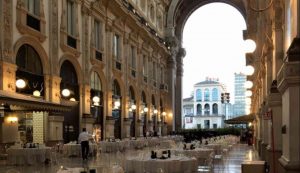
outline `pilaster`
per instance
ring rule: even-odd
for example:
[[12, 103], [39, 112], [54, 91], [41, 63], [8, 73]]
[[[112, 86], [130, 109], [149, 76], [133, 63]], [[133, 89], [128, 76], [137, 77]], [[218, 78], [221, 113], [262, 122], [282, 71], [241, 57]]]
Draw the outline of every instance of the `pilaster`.
[[12, 92], [15, 92], [16, 90], [16, 84], [15, 86], [16, 78], [16, 74], [17, 66], [14, 64], [3, 61], [0, 61], [0, 90]]
[[282, 155], [280, 159], [279, 158], [280, 163], [286, 172], [290, 173], [299, 172], [300, 170], [300, 135], [299, 137], [300, 127], [299, 125], [300, 121], [300, 106], [299, 108], [300, 99], [299, 97], [300, 93], [300, 38], [295, 38], [287, 52], [287, 56], [280, 70], [277, 75], [278, 83], [278, 88], [282, 96], [282, 114]]

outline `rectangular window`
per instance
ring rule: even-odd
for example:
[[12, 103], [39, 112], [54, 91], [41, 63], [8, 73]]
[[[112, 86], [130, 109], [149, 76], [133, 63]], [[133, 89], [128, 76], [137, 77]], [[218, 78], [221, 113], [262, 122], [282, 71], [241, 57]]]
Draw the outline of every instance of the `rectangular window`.
[[113, 40], [113, 55], [115, 58], [115, 59], [120, 61], [121, 60], [120, 55], [120, 36], [116, 34], [115, 33]]
[[94, 23], [94, 39], [95, 39], [94, 41], [95, 49], [100, 50], [101, 50], [101, 40], [102, 42], [101, 31], [102, 31], [101, 28], [101, 23], [99, 21], [95, 20]]
[[130, 57], [131, 55], [131, 64], [130, 64], [133, 69], [136, 69], [136, 60], [135, 51], [135, 47], [133, 46], [132, 45], [130, 49], [132, 50], [130, 51], [131, 53]]
[[75, 36], [75, 9], [74, 9], [75, 7], [74, 2], [69, 0], [67, 2], [67, 31], [69, 35], [74, 36]]
[[40, 0], [27, 0], [27, 9], [29, 13], [33, 15], [38, 16], [40, 15]]
[[147, 76], [148, 72], [148, 67], [147, 69], [148, 61], [146, 55], [144, 55], [143, 58], [143, 75], [146, 76]]

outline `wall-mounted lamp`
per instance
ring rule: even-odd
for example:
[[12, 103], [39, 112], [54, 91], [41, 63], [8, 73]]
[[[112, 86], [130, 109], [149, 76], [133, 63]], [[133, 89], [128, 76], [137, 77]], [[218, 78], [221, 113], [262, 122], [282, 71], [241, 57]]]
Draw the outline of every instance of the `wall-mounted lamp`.
[[42, 96], [41, 95], [40, 91], [36, 90], [34, 91], [33, 92], [33, 96], [38, 97]]
[[249, 89], [253, 87], [253, 82], [251, 81], [246, 81], [244, 85], [246, 89]]
[[158, 112], [157, 108], [156, 110], [155, 108], [153, 112], [155, 113], [153, 114], [155, 114], [159, 113]]
[[62, 90], [62, 94], [65, 98], [66, 97], [70, 96], [71, 93], [69, 89], [64, 89]]
[[72, 101], [76, 101], [77, 100], [73, 97], [68, 100]]
[[251, 127], [252, 125], [251, 121], [250, 123], [249, 121], [248, 126]]
[[244, 43], [245, 48], [244, 46], [245, 53], [250, 53], [254, 52], [256, 48], [256, 44], [253, 40], [249, 39], [248, 39], [246, 40], [245, 41], [245, 45]]
[[117, 109], [119, 108], [121, 104], [119, 100], [116, 100], [114, 103], [114, 108]]
[[100, 98], [98, 96], [94, 96], [92, 99], [94, 107], [95, 106], [99, 106], [100, 104], [99, 105], [100, 101]]
[[129, 108], [129, 112], [132, 112], [132, 108]]
[[247, 65], [243, 71], [244, 74], [249, 76], [253, 75], [253, 74], [255, 70], [253, 66], [249, 65]]
[[11, 123], [15, 123], [18, 122], [18, 118], [16, 117], [9, 117], [8, 116], [7, 121]]
[[245, 99], [246, 105], [251, 105], [251, 98], [247, 98]]
[[162, 112], [162, 115], [165, 116], [166, 116], [166, 112]]
[[136, 105], [134, 103], [132, 106], [131, 104], [131, 109], [134, 110], [136, 110]]
[[147, 113], [148, 112], [148, 108], [146, 107], [144, 107], [144, 112]]
[[252, 91], [248, 90], [245, 92], [245, 96], [247, 97], [251, 97], [252, 95]]
[[19, 80], [16, 80], [16, 86], [18, 89], [22, 89], [25, 88], [26, 84], [25, 80], [21, 79], [17, 79]]

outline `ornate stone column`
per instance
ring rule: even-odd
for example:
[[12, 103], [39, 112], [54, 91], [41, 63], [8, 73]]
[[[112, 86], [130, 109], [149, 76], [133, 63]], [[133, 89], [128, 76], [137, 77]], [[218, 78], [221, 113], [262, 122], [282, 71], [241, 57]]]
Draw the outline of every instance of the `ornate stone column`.
[[299, 108], [300, 99], [299, 94], [300, 96], [300, 38], [295, 37], [293, 41], [287, 52], [287, 56], [277, 76], [278, 80], [278, 88], [282, 96], [282, 129], [281, 127], [282, 135], [282, 155], [280, 159], [279, 158], [280, 163], [283, 168], [285, 173], [295, 173], [300, 171], [300, 135], [299, 137], [300, 127], [299, 125], [300, 121], [300, 106]]
[[182, 128], [182, 85], [183, 67], [183, 58], [185, 57], [186, 53], [184, 48], [180, 48], [178, 54], [177, 53], [176, 66], [176, 84], [175, 101], [175, 113], [174, 117], [175, 121], [175, 130], [178, 130]]
[[168, 59], [167, 64], [168, 77], [167, 75], [168, 91], [168, 95], [167, 105], [168, 112], [167, 110], [166, 122], [168, 123], [169, 129], [167, 130], [175, 130], [175, 91], [176, 73], [176, 58], [178, 50], [178, 42], [177, 38], [174, 37], [170, 37], [169, 40], [171, 51], [171, 55]]

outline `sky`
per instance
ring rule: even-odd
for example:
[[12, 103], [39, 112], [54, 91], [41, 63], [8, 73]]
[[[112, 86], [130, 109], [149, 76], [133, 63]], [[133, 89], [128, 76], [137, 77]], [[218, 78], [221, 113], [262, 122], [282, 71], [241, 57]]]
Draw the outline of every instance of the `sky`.
[[225, 84], [233, 99], [234, 83], [234, 72], [241, 72], [245, 66], [245, 54], [243, 50], [243, 32], [246, 28], [245, 20], [239, 11], [233, 7], [224, 3], [210, 3], [210, 4], [203, 6], [198, 9], [188, 18], [183, 31], [183, 46], [186, 51], [186, 55], [183, 60], [184, 67], [183, 80], [183, 98], [189, 97], [192, 93], [194, 84], [205, 80], [206, 77], [219, 78], [220, 82]]

